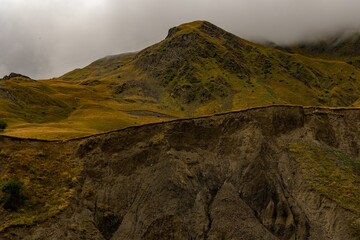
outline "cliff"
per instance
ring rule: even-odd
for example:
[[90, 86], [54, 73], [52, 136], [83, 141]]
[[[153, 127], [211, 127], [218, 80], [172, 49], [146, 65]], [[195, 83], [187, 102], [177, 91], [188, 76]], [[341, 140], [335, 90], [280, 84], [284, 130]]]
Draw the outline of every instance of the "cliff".
[[[357, 239], [360, 223], [360, 165], [359, 161], [360, 125], [360, 111], [356, 109], [330, 109], [281, 106], [272, 106], [207, 117], [133, 127], [119, 131], [68, 141], [42, 141], [19, 139], [0, 136], [0, 159], [2, 176], [10, 174], [9, 166], [16, 166], [21, 151], [30, 152], [28, 162], [43, 159], [38, 164], [44, 168], [33, 171], [49, 171], [44, 177], [55, 177], [57, 172], [68, 172], [69, 181], [64, 185], [54, 183], [43, 200], [42, 205], [35, 205], [31, 208], [25, 204], [16, 215], [20, 218], [32, 211], [50, 206], [57, 211], [43, 213], [43, 218], [22, 224], [6, 211], [1, 211], [2, 237], [10, 239], [249, 239]], [[23, 175], [25, 192], [37, 180]], [[63, 168], [45, 169], [53, 160], [63, 164]], [[63, 202], [49, 201], [54, 195], [65, 198]], [[47, 178], [37, 186], [48, 187]], [[69, 192], [68, 197], [61, 196], [58, 191]], [[34, 197], [28, 192], [29, 202]], [[11, 218], [14, 224], [8, 224]]]

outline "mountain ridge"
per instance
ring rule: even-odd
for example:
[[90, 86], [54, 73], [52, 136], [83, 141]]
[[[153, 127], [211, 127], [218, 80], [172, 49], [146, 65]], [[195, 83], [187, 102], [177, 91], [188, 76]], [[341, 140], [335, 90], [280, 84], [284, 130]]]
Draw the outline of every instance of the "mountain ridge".
[[86, 67], [74, 70], [58, 78], [44, 81], [27, 81], [21, 77], [2, 81], [0, 87], [1, 100], [0, 117], [8, 121], [8, 127], [2, 134], [17, 136], [56, 139], [65, 139], [119, 129], [128, 126], [169, 120], [169, 115], [173, 118], [187, 118], [239, 110], [263, 105], [280, 104], [311, 106], [345, 107], [359, 106], [360, 97], [360, 69], [345, 61], [316, 58], [290, 53], [244, 40], [206, 21], [195, 21], [170, 29], [166, 38], [162, 41], [138, 52], [109, 56], [95, 61]]
[[[285, 51], [249, 42], [223, 30], [206, 21], [197, 21], [171, 28], [164, 40], [139, 52], [109, 56], [95, 61], [81, 69], [76, 69], [56, 79], [37, 81], [19, 75], [0, 81], [0, 121], [6, 123], [0, 135], [0, 239], [23, 240], [87, 239], [92, 240], [139, 239], [203, 239], [286, 240], [290, 239], [337, 240], [357, 240], [360, 235], [360, 70], [346, 59], [330, 60], [321, 56], [314, 57]], [[14, 203], [14, 208], [7, 207], [6, 203], [20, 192], [22, 199]], [[9, 186], [15, 186], [18, 192], [8, 192]]]

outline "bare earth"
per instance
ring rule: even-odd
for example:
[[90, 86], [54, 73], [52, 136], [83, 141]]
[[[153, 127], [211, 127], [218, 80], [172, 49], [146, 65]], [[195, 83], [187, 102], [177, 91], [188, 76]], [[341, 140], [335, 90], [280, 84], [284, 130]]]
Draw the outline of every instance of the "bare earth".
[[[2, 235], [14, 239], [241, 239], [247, 240], [266, 239], [283, 239], [343, 240], [359, 239], [350, 224], [359, 220], [358, 213], [349, 204], [332, 199], [326, 184], [322, 188], [311, 182], [311, 175], [305, 173], [303, 165], [297, 158], [296, 152], [290, 150], [296, 146], [311, 146], [321, 149], [334, 149], [343, 153], [351, 159], [358, 159], [360, 146], [360, 109], [339, 109], [335, 110], [297, 107], [273, 106], [202, 118], [175, 121], [129, 128], [119, 131], [75, 140], [59, 142], [37, 141], [0, 137], [0, 148], [16, 148], [30, 142], [34, 148], [48, 148], [55, 144], [57, 148], [72, 149], [71, 158], [84, 164], [80, 180], [69, 206], [53, 217], [28, 227], [16, 226], [5, 229]], [[6, 160], [0, 157], [0, 164]]]

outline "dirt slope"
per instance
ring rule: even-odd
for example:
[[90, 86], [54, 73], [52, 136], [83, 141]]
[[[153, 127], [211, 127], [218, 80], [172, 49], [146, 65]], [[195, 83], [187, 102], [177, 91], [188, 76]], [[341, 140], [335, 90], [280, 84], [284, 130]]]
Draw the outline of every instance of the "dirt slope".
[[[335, 110], [312, 108], [274, 106], [203, 118], [176, 121], [129, 128], [121, 131], [65, 142], [33, 142], [31, 146], [45, 149], [52, 147], [70, 149], [67, 153], [68, 159], [83, 164], [83, 169], [72, 200], [68, 207], [52, 218], [27, 227], [10, 227], [2, 233], [3, 238], [16, 239], [249, 239], [337, 239], [358, 239], [360, 206], [358, 199], [360, 188], [359, 160], [360, 126], [360, 109]], [[16, 148], [28, 141], [1, 137], [0, 150]], [[5, 162], [4, 157], [0, 154], [0, 161]]]

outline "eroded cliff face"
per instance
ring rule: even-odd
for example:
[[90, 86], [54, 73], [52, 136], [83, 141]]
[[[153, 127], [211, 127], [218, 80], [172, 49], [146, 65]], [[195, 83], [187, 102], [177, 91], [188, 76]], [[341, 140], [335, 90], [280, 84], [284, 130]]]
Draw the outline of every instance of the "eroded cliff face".
[[[131, 128], [120, 131], [67, 142], [55, 143], [73, 147], [71, 158], [84, 164], [80, 182], [69, 207], [50, 219], [30, 227], [11, 227], [4, 232], [12, 239], [249, 239], [359, 239], [356, 234], [359, 217], [356, 191], [350, 192], [355, 196], [344, 196], [344, 200], [335, 196], [345, 194], [337, 184], [344, 185], [344, 190], [349, 185], [360, 191], [358, 165], [360, 137], [360, 110], [335, 110], [276, 106], [256, 109], [204, 118], [177, 121]], [[351, 179], [346, 176], [334, 177], [333, 169], [329, 164], [352, 174]], [[40, 142], [36, 145], [46, 146], [54, 143]], [[317, 175], [326, 170], [333, 171], [323, 175]], [[12, 139], [6, 139], [10, 148]], [[316, 165], [306, 159], [313, 159]]]

